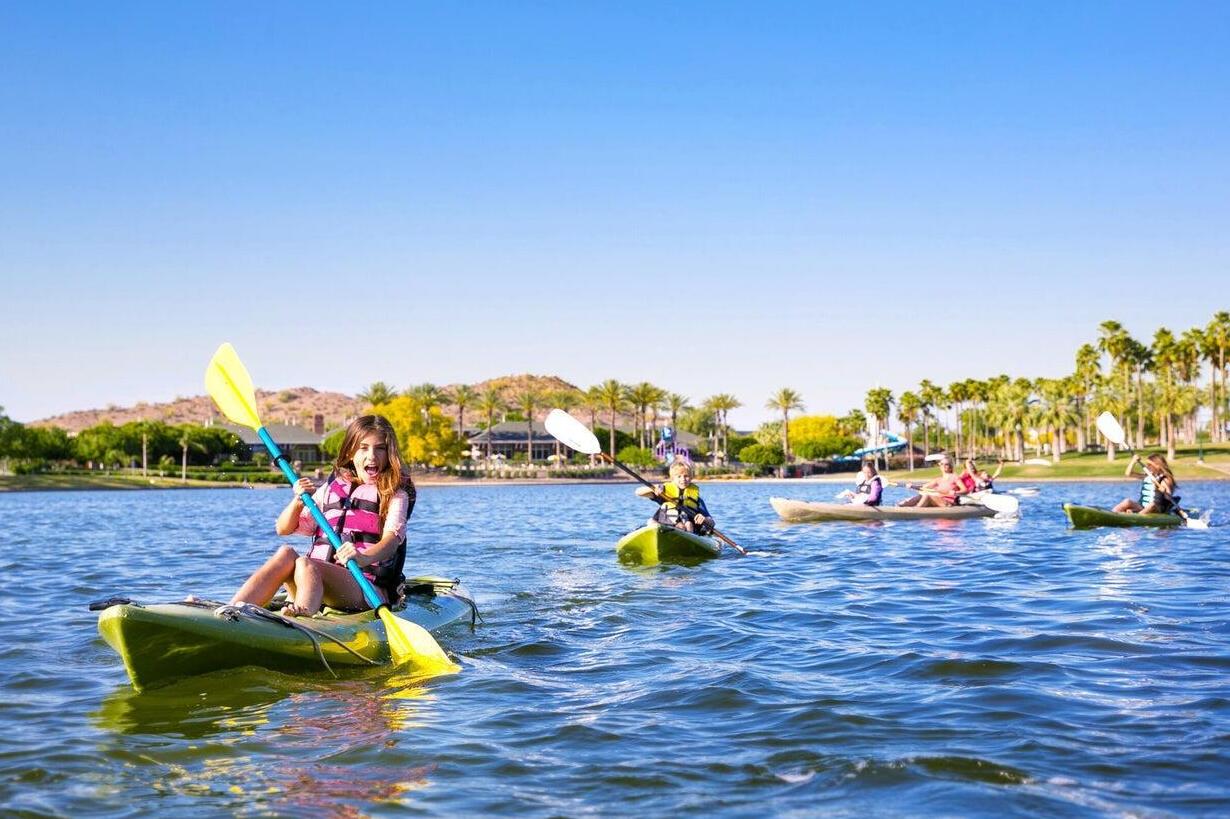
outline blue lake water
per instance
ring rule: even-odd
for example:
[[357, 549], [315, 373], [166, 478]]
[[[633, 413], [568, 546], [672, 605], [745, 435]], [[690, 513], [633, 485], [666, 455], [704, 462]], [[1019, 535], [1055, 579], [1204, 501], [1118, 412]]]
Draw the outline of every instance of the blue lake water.
[[464, 666], [461, 674], [421, 682], [388, 669], [291, 676], [252, 668], [206, 675], [137, 695], [118, 658], [100, 638], [88, 601], [119, 593], [143, 602], [227, 596], [278, 543], [271, 524], [290, 492], [230, 490], [0, 494], [6, 533], [0, 662], [0, 810], [9, 815], [587, 815], [1227, 815], [1230, 799], [1230, 483], [1187, 483], [1184, 500], [1213, 510], [1214, 529], [1069, 531], [1059, 505], [1064, 500], [1109, 505], [1131, 489], [1128, 483], [1047, 484], [1022, 502], [1021, 520], [781, 525], [766, 501], [773, 495], [828, 501], [841, 486], [797, 482], [702, 485], [720, 526], [753, 552], [692, 566], [620, 567], [613, 543], [652, 511], [627, 485], [425, 487], [412, 521], [408, 572], [459, 576], [478, 602], [484, 621], [451, 627], [440, 639]]

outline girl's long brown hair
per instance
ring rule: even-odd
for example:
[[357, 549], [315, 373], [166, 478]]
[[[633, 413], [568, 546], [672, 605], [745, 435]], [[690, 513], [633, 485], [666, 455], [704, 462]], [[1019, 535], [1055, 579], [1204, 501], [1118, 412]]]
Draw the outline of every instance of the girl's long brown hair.
[[1161, 475], [1161, 480], [1166, 483], [1165, 488], [1167, 492], [1172, 492], [1176, 484], [1174, 476], [1172, 471], [1164, 457], [1158, 453], [1152, 453], [1146, 459], [1146, 463], [1153, 468], [1152, 471]]
[[415, 490], [408, 470], [401, 459], [395, 430], [387, 419], [379, 415], [370, 414], [357, 417], [347, 428], [333, 468], [335, 473], [352, 483], [360, 480], [353, 470], [353, 458], [360, 442], [367, 435], [374, 432], [382, 436], [387, 452], [388, 466], [378, 475], [376, 483], [379, 499], [379, 514], [381, 521], [385, 519], [390, 501], [398, 489], [405, 488], [409, 497], [411, 510], [415, 499]]

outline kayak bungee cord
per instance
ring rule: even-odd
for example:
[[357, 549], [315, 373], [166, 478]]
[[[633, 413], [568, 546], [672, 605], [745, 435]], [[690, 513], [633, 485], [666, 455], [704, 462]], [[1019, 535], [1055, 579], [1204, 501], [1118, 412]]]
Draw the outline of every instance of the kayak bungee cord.
[[236, 621], [243, 616], [275, 622], [303, 633], [311, 642], [318, 658], [326, 669], [334, 678], [338, 677], [337, 673], [332, 669], [324, 655], [318, 637], [326, 638], [356, 657], [371, 665], [379, 666], [384, 664], [364, 656], [333, 635], [311, 628], [304, 624], [250, 603], [237, 605], [224, 604], [217, 601], [193, 600], [182, 604], [212, 609], [215, 616], [225, 620]]

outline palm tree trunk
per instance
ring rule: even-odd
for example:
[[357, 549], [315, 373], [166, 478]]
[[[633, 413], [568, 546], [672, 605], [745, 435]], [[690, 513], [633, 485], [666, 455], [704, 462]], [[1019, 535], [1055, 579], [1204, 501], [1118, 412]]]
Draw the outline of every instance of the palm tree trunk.
[[487, 461], [490, 466], [493, 452], [492, 443], [492, 430], [494, 413], [489, 412], [487, 416]]
[[611, 409], [609, 436], [609, 455], [613, 460], [615, 457], [615, 423], [616, 411], [613, 406]]
[[909, 471], [913, 472], [915, 468], [914, 455], [914, 448], [912, 438], [912, 422], [907, 422], [906, 426], [908, 455]]
[[188, 448], [186, 442], [182, 447], [181, 472], [181, 482], [186, 484], [186, 471]]

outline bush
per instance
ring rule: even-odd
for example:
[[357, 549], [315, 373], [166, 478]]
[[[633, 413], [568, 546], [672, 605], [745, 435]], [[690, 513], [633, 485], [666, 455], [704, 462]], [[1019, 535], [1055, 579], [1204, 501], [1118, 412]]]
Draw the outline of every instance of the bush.
[[785, 458], [782, 448], [778, 445], [753, 444], [744, 448], [741, 453], [742, 462], [760, 467], [772, 467], [779, 466], [785, 462]]
[[632, 446], [628, 446], [618, 451], [616, 458], [620, 461], [629, 466], [648, 468], [659, 465], [651, 449]]

